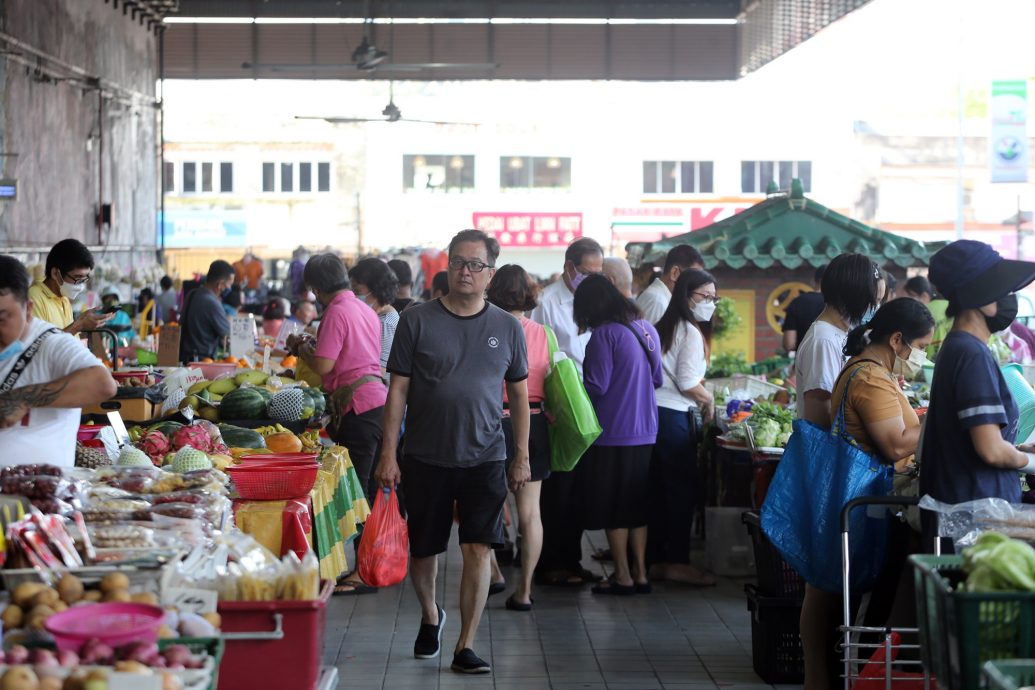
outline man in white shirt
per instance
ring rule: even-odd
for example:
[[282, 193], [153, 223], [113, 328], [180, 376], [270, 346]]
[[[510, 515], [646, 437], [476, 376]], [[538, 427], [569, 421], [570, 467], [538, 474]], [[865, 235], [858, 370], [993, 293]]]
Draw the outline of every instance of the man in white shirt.
[[586, 345], [590, 337], [589, 332], [580, 334], [574, 320], [573, 311], [574, 293], [581, 281], [588, 275], [602, 273], [604, 260], [603, 250], [599, 243], [592, 239], [584, 237], [572, 242], [566, 250], [561, 279], [544, 289], [539, 299], [539, 304], [531, 313], [531, 320], [550, 327], [555, 333], [560, 350], [575, 362], [577, 368], [581, 374]]
[[649, 323], [656, 324], [664, 313], [670, 302], [673, 288], [682, 272], [691, 269], [703, 270], [704, 266], [703, 258], [697, 249], [693, 246], [684, 244], [672, 248], [667, 254], [663, 270], [659, 277], [655, 280], [638, 296], [636, 303]]
[[[565, 586], [578, 585], [598, 579], [581, 565], [582, 549], [582, 533], [576, 499], [575, 472], [554, 472], [543, 482], [540, 505], [543, 527], [543, 548], [536, 572], [536, 584]], [[566, 250], [561, 279], [548, 286], [540, 297], [538, 306], [531, 313], [532, 320], [550, 327], [555, 333], [559, 348], [574, 361], [581, 375], [585, 349], [590, 337], [588, 332], [580, 334], [574, 320], [573, 310], [574, 292], [586, 276], [603, 272], [604, 256], [602, 247], [593, 239], [584, 237], [572, 242]]]
[[117, 386], [110, 373], [77, 338], [32, 315], [33, 307], [28, 298], [30, 279], [26, 268], [12, 256], [0, 255], [0, 465], [4, 466], [35, 462], [42, 462], [67, 467], [74, 466], [76, 432], [80, 422], [80, 407], [98, 404], [115, 396]]

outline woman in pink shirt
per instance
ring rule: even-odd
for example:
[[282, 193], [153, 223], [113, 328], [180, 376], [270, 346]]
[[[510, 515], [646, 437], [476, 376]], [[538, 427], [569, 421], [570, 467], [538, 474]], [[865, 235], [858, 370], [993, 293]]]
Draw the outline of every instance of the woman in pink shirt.
[[[506, 608], [515, 611], [530, 611], [532, 607], [531, 590], [532, 578], [542, 550], [543, 536], [539, 504], [541, 483], [550, 473], [550, 455], [547, 423], [542, 411], [545, 382], [549, 361], [546, 327], [527, 318], [523, 315], [537, 306], [537, 288], [525, 270], [517, 265], [506, 265], [498, 269], [487, 290], [487, 298], [492, 304], [513, 314], [521, 323], [526, 339], [529, 375], [527, 381], [530, 412], [529, 453], [532, 477], [516, 494], [521, 545], [521, 579], [512, 595], [506, 600]], [[507, 409], [506, 391], [504, 389], [504, 417], [502, 421], [508, 449], [508, 464], [513, 458], [513, 432]], [[495, 582], [494, 586], [502, 588], [502, 582]]]

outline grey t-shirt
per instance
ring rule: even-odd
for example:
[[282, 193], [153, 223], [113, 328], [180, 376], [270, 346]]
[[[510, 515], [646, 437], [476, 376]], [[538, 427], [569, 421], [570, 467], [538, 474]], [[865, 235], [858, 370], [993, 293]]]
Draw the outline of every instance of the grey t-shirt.
[[501, 425], [502, 409], [501, 383], [523, 381], [528, 375], [525, 337], [519, 321], [512, 315], [488, 303], [480, 313], [469, 317], [460, 317], [447, 310], [439, 299], [407, 308], [401, 315], [387, 367], [388, 373], [410, 377], [403, 454], [429, 464], [445, 467], [468, 467], [506, 459], [505, 440]]

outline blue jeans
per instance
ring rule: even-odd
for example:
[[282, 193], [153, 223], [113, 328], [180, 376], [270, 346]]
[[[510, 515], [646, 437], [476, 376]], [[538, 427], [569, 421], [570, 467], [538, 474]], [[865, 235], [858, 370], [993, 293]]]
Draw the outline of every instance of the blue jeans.
[[648, 563], [690, 564], [691, 528], [694, 515], [697, 490], [697, 442], [690, 437], [690, 426], [687, 412], [658, 407], [659, 422], [657, 438], [651, 461], [651, 495], [648, 528]]

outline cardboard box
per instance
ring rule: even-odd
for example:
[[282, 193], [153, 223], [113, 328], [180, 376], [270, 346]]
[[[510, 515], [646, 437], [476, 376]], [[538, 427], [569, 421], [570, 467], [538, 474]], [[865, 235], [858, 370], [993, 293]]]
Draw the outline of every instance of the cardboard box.
[[150, 421], [160, 415], [161, 407], [141, 397], [142, 398], [114, 398], [97, 405], [82, 409], [82, 414], [96, 414], [103, 415], [115, 410], [119, 411], [123, 419], [129, 423]]

